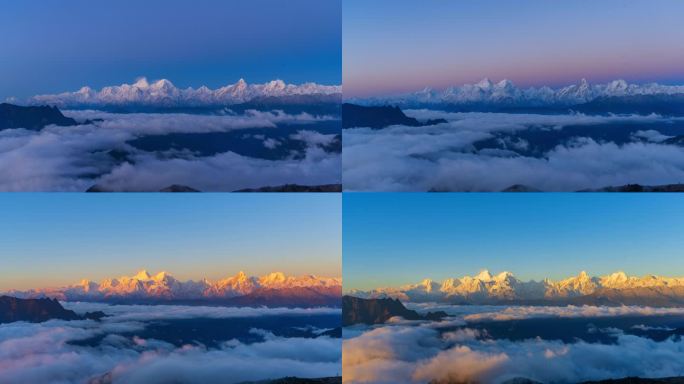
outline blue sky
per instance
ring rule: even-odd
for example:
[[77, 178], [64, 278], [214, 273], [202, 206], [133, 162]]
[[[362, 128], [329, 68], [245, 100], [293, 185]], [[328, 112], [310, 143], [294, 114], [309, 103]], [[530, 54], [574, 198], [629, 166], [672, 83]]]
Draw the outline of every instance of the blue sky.
[[47, 1], [37, 0], [0, 0], [0, 34], [3, 38], [0, 61], [0, 101], [10, 96], [25, 97], [43, 93], [74, 91], [85, 85], [99, 89], [103, 86], [134, 82], [137, 77], [145, 76], [151, 79], [167, 78], [181, 87], [206, 85], [213, 88], [237, 81], [241, 76], [251, 83], [264, 82], [277, 78], [296, 83], [312, 81], [327, 84], [341, 84], [341, 0], [253, 0], [235, 1], [213, 0], [128, 0], [106, 1], [78, 0]]
[[425, 278], [438, 280], [476, 274], [485, 267], [492, 272], [511, 271], [521, 279], [564, 278], [585, 270], [594, 276], [622, 270], [631, 275], [656, 274], [668, 276], [684, 276], [684, 198], [678, 194], [563, 194], [559, 193], [527, 194], [431, 194], [423, 193], [373, 194], [352, 193], [344, 195], [343, 208], [344, 289], [364, 289], [418, 282]]
[[0, 200], [0, 291], [12, 288], [32, 288], [76, 283], [85, 278], [98, 281], [103, 278], [130, 275], [143, 268], [151, 272], [166, 270], [181, 279], [223, 278], [243, 270], [248, 274], [257, 275], [277, 271], [293, 274], [341, 275], [341, 198], [339, 194], [67, 194], [47, 193], [43, 194], [4, 194]]
[[343, 10], [343, 53], [344, 91], [346, 97], [372, 96], [419, 90], [427, 86], [438, 89], [466, 83], [474, 83], [485, 77], [497, 82], [506, 78], [521, 86], [563, 86], [585, 78], [592, 82], [605, 82], [621, 78], [633, 82], [684, 83], [684, 30], [681, 26], [684, 2], [677, 0], [605, 0], [590, 2], [583, 0], [550, 1], [546, 0], [464, 0], [454, 1], [432, 0], [345, 0]]

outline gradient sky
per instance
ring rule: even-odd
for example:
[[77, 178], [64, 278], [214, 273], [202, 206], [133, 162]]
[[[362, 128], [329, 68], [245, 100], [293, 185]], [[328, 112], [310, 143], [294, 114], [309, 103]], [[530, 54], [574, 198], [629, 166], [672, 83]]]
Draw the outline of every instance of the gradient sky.
[[47, 193], [43, 194], [3, 194], [0, 199], [0, 290], [33, 288], [77, 283], [84, 278], [97, 281], [107, 277], [132, 276], [141, 268], [153, 273], [166, 270], [179, 279], [223, 278], [243, 270], [252, 276], [281, 270], [287, 274], [314, 274], [337, 277], [341, 275], [341, 198], [339, 194], [67, 194]]
[[634, 82], [684, 83], [684, 29], [681, 25], [684, 12], [684, 2], [677, 0], [603, 0], [599, 1], [571, 0], [566, 1], [526, 0], [513, 1], [487, 0], [444, 1], [440, 0], [345, 0], [343, 4], [343, 78], [345, 97], [361, 97], [419, 90], [427, 86], [437, 89], [476, 82], [485, 77], [498, 81], [506, 78], [521, 86], [563, 86], [586, 78], [592, 82], [605, 82], [619, 78]]
[[48, 1], [36, 0], [0, 0], [0, 34], [2, 41], [0, 52], [0, 101], [10, 96], [25, 97], [37, 94], [75, 91], [85, 84], [98, 89], [104, 86], [135, 82], [136, 77], [145, 76], [151, 79], [167, 78], [181, 87], [206, 85], [213, 88], [237, 81], [241, 76], [251, 83], [264, 82], [277, 78], [296, 83], [312, 81], [327, 84], [341, 84], [341, 0], [233, 0], [127, 0], [105, 1], [79, 0]]
[[426, 277], [441, 281], [446, 278], [473, 275], [486, 268], [495, 274], [506, 270], [525, 280], [547, 278], [558, 279], [572, 276], [584, 270], [593, 275], [602, 275], [622, 270], [631, 275], [657, 274], [667, 276], [684, 276], [684, 198], [678, 194], [566, 194], [556, 193], [508, 194], [494, 193], [486, 194], [369, 193], [350, 193], [343, 196], [344, 289], [365, 289], [419, 282]]

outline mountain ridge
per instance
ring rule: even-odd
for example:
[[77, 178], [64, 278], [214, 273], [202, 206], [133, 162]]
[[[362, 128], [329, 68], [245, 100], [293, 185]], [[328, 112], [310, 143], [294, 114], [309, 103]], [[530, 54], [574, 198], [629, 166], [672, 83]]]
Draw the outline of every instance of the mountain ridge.
[[245, 103], [252, 101], [260, 103], [276, 103], [281, 99], [293, 103], [312, 102], [318, 99], [322, 102], [330, 102], [332, 96], [341, 94], [341, 86], [335, 85], [323, 85], [315, 83], [288, 84], [281, 80], [275, 80], [260, 84], [249, 84], [242, 78], [236, 83], [213, 89], [203, 86], [196, 88], [189, 87], [184, 89], [178, 88], [169, 80], [163, 78], [151, 83], [144, 77], [140, 77], [135, 83], [103, 87], [99, 91], [86, 86], [74, 92], [66, 92], [58, 94], [47, 94], [33, 96], [26, 101], [28, 105], [45, 104], [62, 107], [87, 107], [132, 105], [172, 107], [181, 106], [208, 106], [229, 105]]
[[431, 301], [473, 304], [514, 303], [542, 304], [547, 303], [586, 304], [603, 303], [609, 305], [642, 305], [650, 303], [664, 306], [684, 303], [684, 278], [677, 278], [648, 275], [641, 277], [629, 276], [622, 271], [594, 278], [584, 271], [575, 276], [556, 281], [546, 279], [539, 281], [523, 281], [506, 271], [493, 275], [487, 270], [482, 270], [478, 275], [446, 279], [440, 283], [427, 279], [419, 283], [395, 288], [382, 288], [369, 291], [352, 290], [347, 294], [363, 298], [376, 298], [389, 297], [412, 302], [424, 302]]
[[619, 97], [650, 96], [679, 96], [684, 95], [684, 85], [662, 85], [657, 83], [639, 84], [631, 84], [621, 79], [602, 84], [590, 84], [585, 78], [576, 84], [572, 84], [555, 89], [547, 86], [539, 87], [519, 88], [509, 80], [505, 79], [495, 83], [486, 78], [477, 83], [449, 87], [441, 91], [426, 88], [420, 91], [384, 97], [350, 98], [344, 102], [368, 105], [395, 105], [405, 107], [427, 105], [435, 105], [468, 106], [472, 107], [483, 106], [514, 107], [568, 107], [588, 104], [585, 109], [591, 109], [591, 103], [597, 100]]
[[314, 275], [288, 276], [281, 272], [275, 272], [258, 277], [249, 276], [242, 271], [233, 276], [214, 281], [208, 279], [180, 281], [167, 272], [163, 271], [153, 275], [144, 269], [131, 276], [123, 276], [116, 278], [107, 278], [98, 283], [85, 279], [77, 284], [56, 288], [35, 289], [24, 291], [13, 290], [6, 293], [13, 296], [23, 298], [35, 298], [48, 297], [69, 301], [140, 302], [168, 303], [179, 302], [213, 302], [237, 305], [338, 305], [341, 297], [342, 278], [319, 277]]

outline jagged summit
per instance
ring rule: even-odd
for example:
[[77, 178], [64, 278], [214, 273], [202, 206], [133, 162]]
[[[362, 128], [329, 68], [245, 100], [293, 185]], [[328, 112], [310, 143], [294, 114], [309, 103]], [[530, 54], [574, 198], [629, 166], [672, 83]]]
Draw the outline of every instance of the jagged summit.
[[203, 85], [196, 89], [191, 87], [184, 89], [177, 88], [169, 79], [161, 79], [151, 82], [145, 77], [138, 77], [134, 83], [115, 86], [107, 86], [98, 91], [85, 86], [74, 92], [68, 92], [57, 94], [38, 95], [28, 99], [27, 104], [34, 105], [53, 105], [62, 107], [115, 106], [135, 105], [159, 107], [182, 106], [205, 106], [239, 104], [262, 98], [276, 97], [309, 96], [325, 96], [341, 94], [341, 86], [331, 86], [312, 83], [296, 84], [287, 84], [283, 80], [277, 79], [263, 84], [249, 84], [242, 78], [235, 83], [213, 90]]
[[521, 281], [513, 273], [505, 271], [494, 275], [484, 268], [476, 276], [464, 276], [460, 278], [449, 278], [439, 283], [426, 279], [420, 283], [396, 288], [382, 288], [366, 292], [354, 291], [349, 293], [359, 297], [390, 297], [408, 301], [437, 301], [482, 302], [518, 300], [522, 301], [570, 299], [600, 295], [616, 296], [621, 292], [626, 292], [635, 297], [659, 295], [678, 297], [684, 301], [684, 277], [665, 277], [649, 275], [641, 277], [629, 276], [622, 271], [599, 277], [592, 276], [586, 271], [581, 271], [575, 276], [556, 281], [546, 278], [540, 281]]

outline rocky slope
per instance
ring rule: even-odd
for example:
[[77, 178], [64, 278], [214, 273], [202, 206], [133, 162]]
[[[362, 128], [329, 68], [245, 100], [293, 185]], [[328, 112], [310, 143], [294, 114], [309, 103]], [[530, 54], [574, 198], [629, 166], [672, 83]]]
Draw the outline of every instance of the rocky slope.
[[70, 310], [65, 309], [57, 300], [48, 298], [34, 299], [24, 299], [7, 296], [0, 296], [0, 324], [19, 321], [34, 322], [42, 322], [55, 319], [64, 320], [74, 320], [93, 319], [98, 320], [106, 314], [99, 312], [86, 313], [83, 317]]
[[421, 122], [414, 118], [406, 116], [399, 107], [387, 106], [363, 106], [346, 103], [342, 105], [342, 120], [343, 128], [364, 127], [375, 129], [381, 129], [393, 125], [416, 126], [425, 126], [446, 123], [447, 121], [443, 119], [437, 119]]
[[438, 320], [448, 315], [443, 312], [431, 312], [425, 315], [421, 315], [415, 311], [405, 308], [399, 300], [390, 298], [370, 299], [366, 299], [345, 295], [343, 298], [343, 325], [346, 326], [357, 324], [366, 324], [368, 325], [384, 323], [393, 317], [400, 317], [407, 320]]
[[37, 106], [27, 107], [14, 105], [3, 102], [0, 106], [0, 130], [7, 129], [22, 128], [32, 130], [39, 130], [49, 125], [66, 126], [78, 125], [75, 120], [64, 116], [57, 108], [46, 106]]

